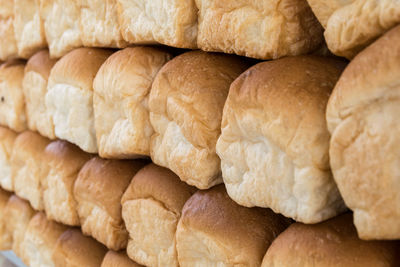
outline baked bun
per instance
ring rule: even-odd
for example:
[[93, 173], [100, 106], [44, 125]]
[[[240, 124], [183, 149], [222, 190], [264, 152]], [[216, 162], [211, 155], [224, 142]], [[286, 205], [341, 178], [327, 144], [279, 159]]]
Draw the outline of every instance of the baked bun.
[[220, 133], [220, 126], [223, 108], [231, 82], [249, 66], [238, 57], [227, 55], [197, 51], [191, 51], [176, 57], [163, 66], [154, 80], [149, 99], [150, 120], [155, 132], [151, 139], [151, 157], [154, 163], [170, 169], [178, 175], [182, 181], [201, 189], [205, 189], [222, 182], [220, 174], [220, 160], [215, 151], [215, 145]]
[[193, 0], [187, 0], [183, 1], [177, 0], [154, 0], [150, 1], [144, 0], [117, 0], [118, 4], [118, 16], [122, 34], [125, 40], [130, 43], [139, 44], [153, 44], [158, 43], [170, 46], [182, 48], [196, 48], [197, 26], [197, 9]]
[[177, 228], [176, 239], [179, 264], [181, 267], [190, 266], [260, 266], [263, 257], [267, 249], [274, 238], [288, 226], [288, 221], [279, 215], [275, 214], [270, 209], [250, 208], [242, 207], [233, 202], [227, 194], [223, 185], [219, 185], [205, 191], [199, 191], [192, 196], [186, 203], [183, 208], [182, 215]]
[[0, 250], [8, 250], [12, 249], [12, 237], [10, 233], [7, 229], [8, 219], [6, 216], [6, 207], [9, 199], [11, 195], [12, 194], [0, 188]]
[[98, 149], [100, 157], [111, 158], [136, 158], [150, 155], [150, 140], [153, 130], [149, 120], [148, 99], [152, 83], [159, 69], [171, 58], [170, 54], [158, 48], [146, 47], [132, 47], [117, 52], [108, 58], [99, 70], [93, 83], [94, 93], [93, 103], [94, 105], [95, 125]]
[[398, 2], [390, 0], [376, 1], [354, 0], [308, 0], [312, 9], [325, 28], [325, 36], [329, 49], [336, 55], [352, 58], [381, 35], [391, 28], [400, 23], [400, 6]]
[[56, 267], [97, 267], [101, 266], [102, 261], [107, 250], [103, 245], [97, 242], [90, 237], [84, 236], [79, 229], [73, 229], [75, 228], [67, 230], [59, 237], [53, 250], [52, 259]]
[[92, 236], [97, 240], [105, 245], [109, 248], [117, 251], [126, 247], [128, 240], [128, 233], [122, 220], [122, 213], [121, 200], [122, 196], [132, 179], [139, 169], [143, 167], [145, 163], [144, 161], [132, 161], [108, 160], [95, 157], [86, 163], [80, 171], [74, 186], [74, 196], [77, 202], [77, 209], [83, 233]]
[[24, 110], [25, 103], [22, 84], [24, 75], [24, 62], [17, 60], [12, 60], [0, 65], [0, 125], [6, 126], [18, 132], [25, 130], [27, 126], [26, 121], [25, 108]]
[[13, 185], [11, 171], [11, 158], [15, 140], [18, 134], [7, 128], [0, 126], [0, 187], [9, 191], [13, 191]]
[[290, 226], [273, 241], [264, 258], [262, 267], [279, 266], [283, 267], [304, 266], [317, 266], [332, 267], [336, 266], [347, 267], [382, 266], [388, 267], [397, 266], [400, 261], [400, 242], [386, 241], [364, 241], [359, 239], [355, 228], [352, 223], [352, 213], [348, 213], [315, 225], [307, 225], [300, 223], [295, 223]]
[[29, 262], [25, 250], [23, 243], [24, 238], [27, 227], [32, 217], [34, 216], [35, 212], [32, 208], [27, 201], [20, 198], [13, 194], [9, 199], [6, 205], [4, 212], [4, 218], [7, 218], [6, 227], [8, 233], [9, 233], [12, 240], [12, 249], [17, 256], [26, 264], [30, 263]]
[[179, 266], [177, 257], [175, 235], [177, 224], [181, 215], [182, 209], [185, 203], [197, 189], [188, 185], [181, 181], [172, 171], [154, 164], [149, 164], [137, 173], [124, 194], [122, 201], [122, 215], [127, 229], [129, 233], [129, 240], [127, 250], [129, 257], [139, 263], [148, 266]]
[[26, 131], [19, 135], [15, 140], [11, 159], [13, 184], [15, 193], [20, 197], [29, 201], [33, 208], [37, 210], [43, 210], [44, 208], [41, 180], [47, 173], [48, 169], [47, 164], [44, 160], [44, 151], [46, 147], [51, 141], [34, 132]]
[[94, 156], [85, 152], [73, 144], [61, 140], [57, 140], [49, 144], [45, 149], [44, 156], [49, 168], [47, 175], [43, 176], [41, 181], [43, 193], [44, 208], [48, 218], [67, 225], [76, 226], [80, 225], [77, 209], [77, 204], [73, 194], [73, 188], [79, 172], [86, 162]]
[[117, 5], [117, 0], [79, 0], [80, 16], [80, 29], [82, 42], [84, 46], [95, 47], [113, 47], [118, 48], [127, 46], [127, 42], [123, 40], [118, 20]]
[[50, 54], [52, 58], [57, 58], [61, 57], [74, 49], [82, 46], [80, 27], [80, 14], [79, 1], [73, 0], [40, 0], [40, 14], [44, 24], [44, 28], [46, 39], [48, 43]]
[[296, 55], [305, 54], [314, 50], [322, 43], [323, 37], [322, 33], [323, 29], [318, 22], [307, 3], [306, 0], [233, 0], [195, 0], [196, 4], [199, 9], [199, 23], [198, 36], [197, 40], [199, 48], [206, 51], [217, 51], [236, 54], [261, 59], [274, 59], [289, 55]]
[[46, 103], [47, 111], [51, 114], [55, 129], [55, 134], [58, 138], [66, 140], [77, 145], [83, 150], [90, 153], [96, 153], [97, 149], [94, 125], [93, 104], [93, 80], [102, 63], [111, 55], [112, 51], [108, 50], [92, 48], [80, 48], [72, 51], [59, 60], [54, 66], [51, 71], [48, 82], [48, 90], [46, 94]]
[[26, 112], [27, 121], [29, 129], [33, 131], [38, 131], [43, 136], [53, 139], [55, 138], [54, 127], [50, 112], [48, 112], [45, 103], [45, 97], [47, 90], [47, 84], [50, 72], [56, 61], [51, 59], [47, 50], [41, 50], [32, 56], [28, 61], [25, 67], [25, 72], [23, 80], [23, 90], [25, 98]]
[[317, 223], [346, 210], [330, 171], [328, 152], [330, 135], [326, 127], [325, 110], [329, 95], [344, 67], [344, 63], [335, 59], [312, 56], [296, 56], [258, 64], [244, 73], [232, 84], [224, 110], [222, 124], [222, 133], [217, 144], [217, 152], [221, 159], [222, 174], [228, 193], [232, 199], [241, 205], [249, 207], [256, 206], [270, 208], [276, 212], [305, 223]]
[[14, 1], [10, 0], [0, 0], [0, 60], [5, 61], [11, 58], [17, 57], [17, 52], [18, 52], [16, 40], [15, 39], [13, 22], [14, 18]]
[[399, 78], [400, 74], [400, 26], [397, 26], [356, 56], [344, 71], [331, 96], [328, 104], [326, 116], [329, 130], [332, 136], [330, 144], [330, 161], [335, 180], [347, 206], [354, 211], [354, 220], [359, 236], [363, 239], [400, 239], [400, 233], [400, 170], [400, 126], [399, 122], [400, 106], [399, 98], [400, 94]]
[[43, 22], [41, 18], [39, 9], [40, 5], [40, 0], [14, 0], [14, 29], [15, 37], [17, 44], [18, 52], [18, 56], [24, 58], [28, 58], [41, 49], [47, 47], [47, 42], [45, 36], [44, 27]]
[[46, 214], [42, 212], [38, 212], [30, 221], [27, 227], [24, 238], [23, 243], [24, 250], [30, 267], [51, 267], [55, 266], [52, 257], [52, 252], [55, 245], [58, 239], [63, 232], [67, 230], [67, 227], [63, 225], [47, 219]]
[[129, 258], [124, 251], [118, 252], [114, 252], [116, 251], [109, 250], [105, 256], [102, 263], [101, 267], [142, 267], [142, 265], [136, 263]]

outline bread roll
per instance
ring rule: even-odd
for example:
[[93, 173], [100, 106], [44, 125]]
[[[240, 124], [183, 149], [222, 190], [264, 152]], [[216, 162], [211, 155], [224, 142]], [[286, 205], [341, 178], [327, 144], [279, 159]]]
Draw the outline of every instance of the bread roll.
[[350, 212], [322, 223], [314, 225], [307, 225], [300, 223], [294, 223], [273, 241], [264, 258], [262, 267], [279, 266], [283, 267], [304, 266], [317, 266], [332, 267], [336, 266], [349, 267], [380, 266], [384, 267], [397, 266], [400, 261], [400, 242], [382, 241], [363, 241], [358, 238], [356, 230], [352, 223], [352, 216]]
[[197, 26], [197, 9], [194, 0], [154, 0], [150, 1], [144, 0], [117, 0], [118, 4], [118, 17], [121, 28], [121, 32], [124, 39], [130, 43], [139, 44], [153, 44], [158, 43], [170, 46], [182, 48], [196, 48]]
[[207, 51], [218, 51], [262, 59], [274, 59], [289, 55], [294, 55], [305, 54], [314, 50], [320, 45], [323, 39], [322, 32], [322, 28], [313, 14], [310, 8], [305, 0], [196, 0], [196, 4], [199, 9], [199, 29], [197, 41], [200, 49]]
[[26, 122], [24, 97], [23, 92], [22, 85], [24, 74], [24, 62], [17, 60], [12, 60], [0, 65], [0, 125], [6, 126], [18, 132], [20, 132], [26, 129]]
[[8, 250], [12, 249], [12, 238], [11, 234], [7, 229], [8, 219], [6, 216], [6, 207], [9, 199], [11, 195], [12, 194], [0, 188], [0, 250]]
[[129, 240], [127, 250], [129, 257], [139, 263], [148, 266], [179, 266], [177, 257], [175, 235], [177, 224], [181, 215], [182, 209], [185, 203], [195, 191], [196, 189], [182, 182], [172, 171], [154, 164], [149, 164], [137, 173], [124, 194], [122, 201], [122, 215], [127, 229], [129, 233]]
[[53, 250], [52, 259], [54, 263], [55, 267], [99, 267], [107, 251], [105, 247], [90, 237], [84, 236], [79, 229], [72, 228], [66, 231], [59, 237]]
[[74, 186], [74, 196], [77, 202], [77, 209], [83, 233], [92, 236], [97, 240], [107, 246], [109, 249], [118, 250], [125, 248], [128, 241], [128, 233], [122, 220], [122, 213], [121, 200], [122, 196], [136, 172], [145, 165], [145, 161], [128, 161], [108, 160], [95, 157], [86, 163], [80, 172]]
[[325, 28], [325, 36], [329, 49], [336, 55], [352, 58], [359, 52], [369, 45], [381, 35], [391, 28], [400, 23], [400, 2], [391, 0], [370, 1], [360, 0], [308, 0], [310, 6]]
[[255, 206], [268, 207], [276, 212], [305, 223], [317, 223], [346, 210], [330, 171], [328, 152], [330, 135], [326, 127], [325, 110], [329, 96], [344, 66], [343, 62], [334, 59], [312, 56], [297, 56], [258, 64], [244, 73], [232, 84], [224, 110], [222, 124], [222, 133], [217, 144], [217, 152], [221, 159], [222, 174], [228, 193], [232, 199], [241, 205], [249, 207]]
[[48, 43], [50, 55], [53, 58], [57, 58], [61, 57], [74, 49], [82, 46], [80, 27], [80, 14], [79, 1], [73, 0], [40, 0], [40, 14], [44, 24], [45, 35]]
[[52, 259], [52, 255], [53, 249], [58, 239], [63, 232], [67, 230], [67, 227], [63, 225], [47, 219], [46, 214], [42, 212], [38, 212], [30, 221], [27, 227], [22, 245], [26, 254], [28, 261], [30, 267], [51, 267], [55, 266]]
[[149, 97], [150, 120], [155, 132], [151, 139], [151, 157], [154, 163], [170, 169], [178, 175], [182, 181], [201, 189], [205, 189], [222, 182], [220, 166], [220, 161], [215, 151], [215, 145], [220, 132], [220, 126], [223, 108], [230, 84], [236, 77], [248, 67], [247, 63], [236, 57], [220, 54], [209, 53], [198, 51], [191, 51], [178, 56], [164, 65], [155, 78]]
[[45, 149], [44, 156], [49, 168], [47, 175], [43, 176], [41, 181], [42, 185], [44, 206], [48, 218], [67, 225], [76, 226], [80, 225], [77, 209], [77, 204], [73, 194], [73, 188], [79, 172], [86, 162], [91, 159], [93, 155], [86, 153], [74, 145], [65, 141], [58, 140], [49, 144]]
[[94, 93], [93, 105], [94, 104], [95, 125], [98, 149], [100, 157], [113, 158], [132, 158], [150, 155], [150, 140], [153, 130], [149, 120], [148, 99], [152, 83], [159, 69], [171, 58], [170, 54], [160, 49], [148, 47], [135, 47], [124, 49], [114, 54], [108, 58], [99, 70], [93, 83]]
[[231, 200], [227, 194], [223, 185], [219, 185], [205, 191], [199, 191], [192, 196], [186, 203], [183, 208], [182, 215], [177, 228], [176, 239], [179, 264], [181, 267], [190, 266], [260, 266], [263, 257], [267, 249], [274, 238], [288, 226], [288, 221], [279, 215], [275, 214], [270, 209], [251, 208], [241, 207]]
[[134, 262], [128, 257], [124, 251], [120, 252], [116, 252], [111, 250], [109, 250], [105, 256], [102, 263], [101, 267], [142, 267], [142, 265], [140, 265]]
[[18, 56], [24, 58], [28, 58], [41, 49], [47, 47], [47, 42], [45, 36], [44, 27], [43, 22], [41, 18], [39, 9], [40, 5], [40, 0], [14, 0], [14, 29], [15, 37], [17, 44], [18, 52]]
[[18, 134], [7, 128], [0, 126], [0, 186], [4, 189], [9, 191], [13, 191], [13, 186], [11, 172], [11, 157], [14, 145], [15, 140]]
[[0, 0], [0, 60], [4, 61], [11, 58], [17, 57], [17, 51], [18, 53], [17, 45], [14, 34], [14, 28], [13, 24], [14, 14], [14, 1], [10, 0]]
[[51, 141], [34, 132], [26, 131], [22, 133], [15, 139], [14, 146], [11, 158], [12, 174], [13, 184], [15, 193], [20, 197], [29, 201], [33, 208], [37, 210], [43, 210], [44, 208], [41, 180], [47, 173], [48, 169], [47, 164], [44, 160], [44, 151], [46, 147]]
[[6, 205], [4, 213], [4, 218], [7, 218], [6, 224], [6, 228], [12, 240], [12, 249], [17, 256], [26, 264], [30, 263], [29, 262], [23, 244], [24, 237], [28, 225], [35, 212], [32, 208], [27, 201], [20, 198], [13, 194], [9, 199]]
[[82, 42], [84, 46], [95, 47], [124, 47], [128, 44], [123, 39], [120, 30], [117, 13], [117, 0], [79, 0], [80, 14], [80, 29]]
[[354, 220], [359, 236], [363, 239], [400, 239], [400, 231], [400, 126], [399, 122], [400, 106], [399, 96], [400, 92], [399, 80], [400, 72], [400, 26], [397, 26], [359, 54], [354, 59], [344, 71], [333, 92], [328, 104], [326, 116], [329, 130], [332, 136], [330, 146], [330, 161], [335, 180], [347, 206], [354, 211]]
[[55, 138], [54, 127], [51, 116], [45, 105], [45, 97], [47, 90], [47, 84], [50, 72], [56, 61], [51, 59], [47, 50], [41, 50], [32, 56], [28, 61], [25, 67], [25, 74], [23, 80], [23, 90], [25, 98], [27, 122], [30, 130], [39, 132], [43, 136], [53, 139]]
[[91, 48], [80, 48], [72, 51], [66, 55], [55, 64], [50, 73], [45, 101], [47, 110], [51, 114], [55, 129], [55, 135], [59, 138], [64, 139], [79, 146], [83, 150], [90, 153], [96, 153], [97, 149], [94, 125], [93, 104], [93, 80], [97, 72], [101, 65], [112, 52], [111, 50], [107, 50]]

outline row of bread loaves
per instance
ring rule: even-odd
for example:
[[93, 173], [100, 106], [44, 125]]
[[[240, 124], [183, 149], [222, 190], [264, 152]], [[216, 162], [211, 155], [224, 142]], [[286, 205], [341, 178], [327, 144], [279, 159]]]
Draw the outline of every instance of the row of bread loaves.
[[[4, 60], [16, 57], [28, 58], [37, 51], [48, 46], [52, 57], [58, 58], [75, 48], [83, 46], [92, 47], [108, 47], [121, 48], [131, 44], [164, 44], [170, 46], [184, 48], [198, 48], [208, 51], [218, 51], [264, 59], [276, 58], [288, 55], [304, 54], [317, 49], [323, 42], [322, 28], [305, 0], [285, 0], [285, 2], [264, 0], [260, 1], [230, 0], [221, 1], [213, 0], [159, 0], [155, 1], [139, 0], [79, 0], [0, 0], [0, 59]], [[221, 21], [217, 25], [214, 21]]]
[[[246, 266], [309, 266], [317, 264], [319, 266], [342, 266], [346, 267], [361, 266], [398, 266], [400, 245], [398, 241], [363, 241], [359, 239], [352, 223], [352, 214], [345, 214], [317, 225], [292, 224], [286, 229], [288, 222], [281, 218], [272, 215], [270, 211], [256, 208], [250, 209], [238, 206], [227, 196], [222, 185], [196, 193], [183, 205], [182, 216], [178, 223], [176, 237], [178, 257], [180, 266], [234, 266], [240, 264]], [[124, 252], [107, 252], [106, 248], [91, 238], [83, 235], [78, 229], [69, 228], [46, 218], [44, 212], [35, 212], [27, 202], [1, 189], [0, 194], [0, 212], [2, 216], [0, 231], [1, 249], [12, 248], [21, 259], [31, 267], [98, 266], [141, 266], [128, 258]], [[179, 266], [169, 263], [146, 263], [146, 266]]]

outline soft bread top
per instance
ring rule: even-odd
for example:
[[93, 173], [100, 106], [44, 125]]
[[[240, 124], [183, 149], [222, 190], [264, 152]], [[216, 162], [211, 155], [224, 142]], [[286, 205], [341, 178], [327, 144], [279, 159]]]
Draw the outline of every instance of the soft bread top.
[[340, 8], [351, 3], [355, 1], [356, 0], [307, 0], [315, 15], [323, 27], [326, 28], [329, 19], [334, 12]]
[[138, 264], [130, 259], [126, 254], [126, 252], [124, 251], [116, 252], [112, 250], [108, 251], [103, 260], [101, 267], [142, 267], [142, 265]]
[[100, 266], [107, 251], [105, 247], [91, 238], [83, 235], [80, 230], [76, 229], [69, 229], [62, 234], [59, 238], [54, 248], [52, 257], [56, 267], [78, 267], [82, 266], [89, 267], [98, 267]]
[[384, 241], [364, 241], [359, 239], [355, 228], [352, 222], [352, 216], [350, 212], [322, 223], [311, 225], [307, 225], [299, 223], [294, 223], [274, 240], [267, 252], [262, 265], [263, 267], [276, 266], [288, 267], [297, 266], [317, 266], [332, 267], [336, 266], [351, 267], [376, 266], [396, 266], [400, 261], [400, 254], [398, 253], [400, 248], [400, 242]]
[[[177, 174], [183, 181], [202, 189], [208, 188], [221, 182], [220, 177], [220, 164], [219, 159], [215, 152], [215, 145], [221, 130], [220, 126], [223, 107], [232, 81], [247, 68], [248, 64], [239, 58], [234, 56], [198, 51], [191, 51], [176, 57], [168, 62], [158, 73], [152, 87], [149, 100], [150, 116], [151, 123], [155, 131], [152, 137], [151, 146], [151, 157], [156, 164], [169, 168]], [[174, 149], [178, 146], [182, 146], [182, 149]]]
[[141, 169], [135, 176], [125, 193], [122, 199], [122, 204], [128, 201], [138, 199], [153, 199], [163, 203], [167, 209], [180, 216], [183, 207], [185, 203], [196, 190], [197, 189], [183, 182], [170, 170], [156, 165], [152, 163]]
[[12, 152], [14, 145], [15, 140], [17, 136], [17, 133], [5, 127], [0, 127], [0, 143], [1, 147], [0, 152], [0, 184], [2, 188], [11, 191], [13, 190], [11, 170], [11, 158]]
[[[248, 208], [240, 206], [230, 199], [225, 190], [224, 185], [219, 185], [205, 191], [197, 191], [185, 204], [178, 227], [177, 240], [178, 258], [181, 266], [191, 266], [190, 261], [198, 257], [195, 246], [190, 243], [182, 243], [182, 239], [187, 239], [187, 235], [192, 235], [197, 239], [207, 238], [197, 242], [204, 242], [204, 244], [213, 243], [219, 244], [226, 254], [224, 263], [229, 266], [241, 263], [247, 266], [259, 266], [267, 249], [276, 236], [286, 228], [288, 224], [287, 220], [268, 209], [252, 208]], [[210, 257], [208, 263], [212, 262], [212, 251], [205, 257]]]
[[121, 218], [121, 206], [120, 202], [123, 194], [137, 171], [144, 166], [145, 162], [139, 160], [135, 161], [123, 160], [106, 160], [98, 157], [94, 157], [84, 165], [79, 173], [77, 181], [75, 182], [74, 191], [75, 198], [89, 201], [107, 211], [112, 218]]
[[27, 73], [31, 71], [40, 74], [43, 78], [43, 79], [47, 81], [49, 77], [51, 69], [55, 64], [58, 61], [55, 59], [50, 59], [48, 50], [42, 50], [32, 55], [34, 56], [30, 57], [25, 67], [25, 73]]
[[59, 60], [53, 67], [49, 80], [49, 87], [58, 83], [71, 85], [82, 89], [83, 90], [93, 90], [92, 87], [93, 80], [98, 70], [105, 60], [112, 54], [112, 50], [89, 48], [79, 48], [70, 52]]

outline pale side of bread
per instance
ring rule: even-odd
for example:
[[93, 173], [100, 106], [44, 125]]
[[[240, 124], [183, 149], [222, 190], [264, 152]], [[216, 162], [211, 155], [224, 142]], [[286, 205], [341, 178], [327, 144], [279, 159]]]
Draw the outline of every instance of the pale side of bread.
[[165, 51], [158, 48], [146, 47], [132, 47], [116, 52], [106, 60], [99, 70], [93, 83], [94, 93], [93, 101], [97, 144], [100, 156], [106, 158], [136, 158], [150, 155], [150, 139], [154, 131], [150, 123], [149, 114], [148, 102], [151, 86], [156, 75], [160, 69], [172, 56]]
[[8, 0], [0, 0], [0, 60], [5, 61], [9, 59], [17, 57], [18, 50], [17, 43], [15, 39], [13, 22], [14, 18], [14, 1]]
[[194, 0], [154, 0], [150, 1], [144, 0], [117, 0], [118, 6], [118, 17], [123, 37], [127, 42], [135, 44], [154, 44], [158, 43], [174, 47], [185, 48], [196, 48], [197, 26], [197, 9]]
[[44, 210], [42, 183], [41, 180], [47, 174], [48, 170], [47, 162], [44, 161], [44, 151], [46, 147], [50, 142], [50, 140], [34, 132], [26, 131], [22, 133], [15, 139], [14, 146], [11, 158], [12, 173], [13, 185], [15, 193], [20, 197], [29, 201], [32, 207], [36, 210]]
[[370, 1], [360, 0], [308, 0], [311, 7], [325, 28], [325, 38], [329, 48], [336, 55], [346, 57], [350, 59], [374, 41], [391, 28], [400, 23], [400, 2], [391, 0]]
[[347, 213], [321, 223], [313, 225], [307, 225], [300, 223], [295, 223], [290, 226], [273, 241], [264, 258], [262, 267], [289, 267], [298, 266], [309, 267], [316, 266], [333, 267], [337, 266], [346, 267], [392, 267], [397, 266], [400, 261], [400, 241], [364, 241], [358, 238], [356, 229], [352, 223], [352, 213]]
[[12, 242], [12, 249], [15, 254], [27, 265], [29, 264], [27, 256], [23, 246], [23, 242], [26, 230], [31, 219], [35, 214], [34, 209], [30, 206], [29, 202], [20, 198], [13, 194], [9, 199], [6, 205], [4, 213], [5, 218], [7, 218], [6, 228], [8, 232], [11, 236]]
[[77, 204], [73, 194], [73, 188], [79, 172], [86, 162], [94, 156], [83, 151], [78, 147], [66, 141], [58, 140], [49, 144], [46, 148], [44, 154], [44, 159], [48, 165], [49, 169], [46, 175], [42, 177], [42, 184], [44, 208], [48, 218], [67, 225], [76, 226], [80, 225], [77, 209]]
[[46, 39], [48, 43], [50, 55], [53, 58], [59, 58], [66, 54], [70, 51], [74, 49], [82, 46], [80, 27], [80, 11], [78, 1], [74, 0], [40, 0], [40, 15], [43, 21]]
[[346, 204], [354, 213], [354, 220], [359, 236], [363, 239], [400, 239], [400, 233], [400, 126], [399, 122], [400, 106], [400, 26], [397, 26], [356, 56], [344, 71], [333, 92], [328, 104], [326, 116], [329, 130], [332, 136], [330, 144], [330, 162], [335, 180]]
[[12, 60], [0, 65], [0, 124], [14, 130], [18, 132], [24, 131], [26, 128], [25, 102], [23, 92], [23, 88], [22, 84], [24, 75], [24, 70], [25, 62], [17, 60]]
[[138, 172], [131, 182], [122, 199], [122, 215], [127, 229], [129, 233], [129, 240], [127, 250], [128, 256], [135, 261], [146, 266], [179, 266], [177, 256], [175, 235], [177, 226], [184, 204], [197, 189], [188, 185], [180, 180], [178, 176], [168, 169], [153, 164], [149, 164]]
[[12, 130], [5, 127], [0, 127], [0, 184], [1, 188], [9, 191], [13, 191], [13, 184], [11, 172], [11, 158], [15, 140], [18, 134]]
[[127, 42], [122, 37], [118, 20], [117, 5], [117, 0], [79, 0], [80, 16], [80, 29], [82, 42], [85, 47], [110, 47], [119, 48], [127, 46]]
[[328, 153], [330, 136], [326, 126], [325, 111], [330, 93], [345, 66], [344, 62], [335, 59], [313, 56], [296, 56], [257, 64], [244, 73], [232, 83], [227, 101], [224, 108], [222, 124], [222, 133], [217, 144], [217, 152], [221, 159], [222, 175], [229, 195], [235, 202], [248, 207], [257, 206], [270, 208], [276, 212], [305, 223], [316, 223], [334, 216], [346, 209], [334, 181], [330, 170]]
[[230, 199], [225, 190], [224, 185], [219, 185], [205, 191], [198, 191], [186, 202], [182, 212], [182, 216], [177, 227], [176, 239], [179, 264], [181, 267], [198, 266], [217, 266], [221, 267], [228, 266], [247, 266], [252, 267], [260, 266], [264, 255], [272, 241], [288, 226], [288, 220], [274, 213], [270, 209], [248, 208], [240, 206]]
[[23, 82], [23, 91], [25, 99], [25, 105], [28, 128], [33, 131], [38, 131], [41, 135], [51, 139], [55, 139], [54, 126], [50, 113], [47, 110], [45, 103], [45, 98], [47, 91], [47, 82], [52, 68], [56, 62], [56, 60], [50, 59], [48, 50], [41, 50], [33, 55], [28, 61], [25, 67]]
[[52, 259], [56, 267], [100, 267], [107, 250], [105, 247], [90, 237], [83, 235], [79, 229], [74, 228], [70, 228], [63, 233], [58, 239], [54, 247], [52, 255]]
[[17, 43], [18, 53], [18, 57], [25, 58], [29, 58], [38, 51], [46, 47], [47, 47], [47, 43], [44, 30], [44, 26], [43, 21], [40, 16], [40, 12], [39, 10], [40, 4], [40, 0], [14, 0], [14, 18], [13, 23], [15, 38]]
[[55, 128], [55, 134], [58, 138], [66, 140], [77, 145], [83, 150], [89, 153], [97, 153], [97, 148], [94, 124], [93, 103], [93, 81], [99, 68], [108, 57], [112, 54], [112, 50], [92, 48], [79, 48], [72, 51], [57, 61], [50, 73], [45, 101], [47, 110], [51, 115]]
[[63, 225], [47, 219], [45, 212], [38, 212], [30, 221], [25, 232], [23, 243], [22, 245], [24, 249], [28, 262], [27, 262], [30, 267], [54, 267], [55, 265], [52, 259], [52, 255], [53, 249], [58, 239], [64, 231], [68, 230], [67, 226]]
[[153, 83], [149, 98], [150, 118], [154, 131], [151, 141], [151, 147], [150, 152], [153, 162], [161, 166], [169, 168], [179, 176], [182, 181], [201, 189], [205, 189], [222, 182], [220, 166], [220, 160], [215, 151], [215, 145], [221, 131], [220, 127], [223, 107], [232, 81], [248, 67], [247, 63], [238, 57], [220, 54], [197, 51], [191, 51], [178, 56], [166, 63], [158, 73]]
[[9, 199], [11, 195], [11, 193], [0, 188], [0, 250], [8, 250], [12, 249], [12, 238], [11, 233], [7, 230], [8, 219], [6, 216], [6, 207]]
[[138, 264], [130, 259], [127, 255], [125, 251], [116, 252], [111, 250], [109, 250], [105, 256], [102, 263], [101, 267], [142, 267], [142, 265]]
[[74, 186], [74, 197], [77, 202], [77, 209], [83, 234], [92, 236], [97, 240], [109, 248], [117, 251], [126, 247], [128, 240], [128, 233], [122, 219], [122, 212], [121, 199], [130, 182], [139, 169], [143, 167], [145, 163], [144, 161], [112, 160], [101, 159], [100, 157], [95, 157], [86, 163], [80, 171]]
[[197, 7], [199, 8], [199, 29], [197, 41], [200, 49], [207, 51], [215, 51], [227, 53], [232, 53], [249, 57], [264, 59], [274, 59], [290, 55], [306, 54], [316, 49], [323, 41], [322, 28], [305, 0], [196, 0]]

